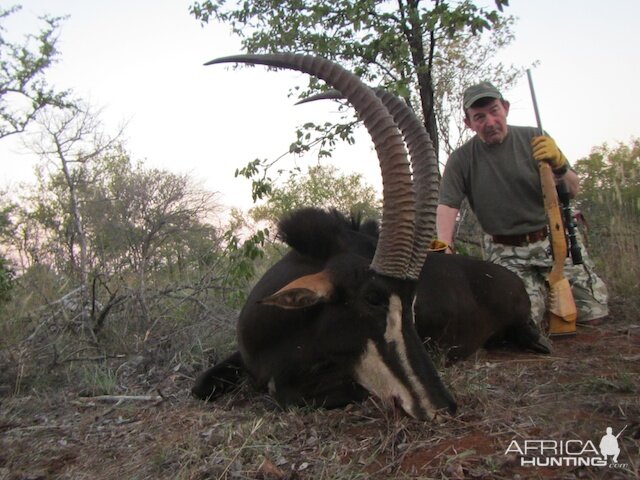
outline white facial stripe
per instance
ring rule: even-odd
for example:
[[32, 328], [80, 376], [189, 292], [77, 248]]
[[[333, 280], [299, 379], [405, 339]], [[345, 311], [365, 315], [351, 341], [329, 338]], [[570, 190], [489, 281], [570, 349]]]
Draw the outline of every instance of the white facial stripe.
[[355, 378], [357, 382], [370, 392], [374, 394], [386, 402], [392, 404], [393, 398], [398, 397], [403, 408], [407, 409], [408, 414], [415, 417], [415, 412], [413, 412], [413, 403], [410, 392], [406, 388], [397, 378], [384, 362], [375, 344], [372, 340], [368, 340], [366, 349], [355, 369]]
[[394, 294], [390, 296], [387, 317], [386, 328], [384, 337], [387, 342], [400, 342], [404, 343], [402, 337], [402, 304], [400, 298]]
[[[408, 389], [387, 366], [373, 341], [369, 339], [365, 352], [356, 368], [356, 379], [363, 387], [385, 400], [389, 400], [393, 397], [398, 397], [403, 408], [410, 415], [416, 418], [414, 402]], [[402, 369], [411, 386], [421, 400], [423, 408], [428, 412], [434, 412], [435, 409], [429, 400], [425, 389], [417, 377], [408, 360], [405, 342], [402, 333], [402, 303], [398, 295], [391, 295], [384, 338], [387, 343], [394, 343]]]
[[387, 319], [387, 327], [385, 333], [385, 340], [389, 343], [393, 341], [396, 345], [396, 350], [401, 364], [410, 384], [420, 399], [424, 399], [425, 406], [427, 411], [432, 412], [436, 410], [428, 399], [427, 393], [424, 387], [416, 375], [408, 360], [407, 351], [402, 332], [402, 304], [400, 298], [395, 294], [390, 297]]

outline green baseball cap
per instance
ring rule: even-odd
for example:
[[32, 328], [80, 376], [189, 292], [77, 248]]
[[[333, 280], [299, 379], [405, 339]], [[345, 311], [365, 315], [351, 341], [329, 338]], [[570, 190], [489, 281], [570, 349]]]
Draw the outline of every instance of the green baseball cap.
[[477, 84], [473, 85], [465, 90], [463, 96], [463, 106], [465, 111], [472, 106], [477, 100], [484, 98], [490, 98], [503, 99], [502, 95], [497, 88], [488, 82], [484, 81]]

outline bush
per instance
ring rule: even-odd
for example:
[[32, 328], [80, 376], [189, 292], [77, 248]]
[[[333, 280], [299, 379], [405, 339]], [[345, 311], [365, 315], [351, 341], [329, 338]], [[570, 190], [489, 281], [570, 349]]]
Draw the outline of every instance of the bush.
[[11, 268], [8, 263], [8, 262], [4, 257], [0, 256], [0, 309], [2, 309], [2, 306], [8, 302], [11, 298], [11, 293], [14, 287], [15, 272]]

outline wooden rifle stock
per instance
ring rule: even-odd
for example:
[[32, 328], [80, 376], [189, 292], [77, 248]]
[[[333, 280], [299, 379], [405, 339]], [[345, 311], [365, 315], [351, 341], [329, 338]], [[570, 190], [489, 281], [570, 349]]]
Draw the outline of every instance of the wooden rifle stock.
[[[546, 214], [548, 218], [550, 242], [553, 254], [553, 266], [547, 277], [547, 281], [549, 289], [549, 332], [550, 336], [565, 335], [572, 335], [576, 333], [576, 325], [577, 311], [570, 284], [564, 276], [564, 264], [567, 257], [567, 243], [561, 209], [556, 189], [554, 177], [551, 166], [542, 160], [539, 164], [539, 170]], [[544, 135], [539, 113], [530, 69], [527, 74], [536, 118], [541, 135]]]
[[569, 282], [564, 276], [564, 266], [567, 255], [567, 245], [563, 220], [556, 190], [554, 177], [550, 165], [545, 162], [539, 162], [539, 166], [544, 202], [548, 220], [550, 241], [553, 254], [553, 266], [547, 277], [547, 282], [549, 286], [549, 335], [567, 335], [576, 333], [576, 326], [577, 310]]

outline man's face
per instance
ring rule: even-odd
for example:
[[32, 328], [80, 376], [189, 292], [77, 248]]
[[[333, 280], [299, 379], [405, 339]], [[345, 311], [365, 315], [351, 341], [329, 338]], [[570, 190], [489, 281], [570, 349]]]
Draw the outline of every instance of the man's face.
[[470, 107], [465, 118], [465, 125], [476, 133], [485, 144], [494, 145], [502, 143], [507, 135], [507, 117], [509, 109], [509, 102], [502, 100], [496, 99], [481, 107]]

